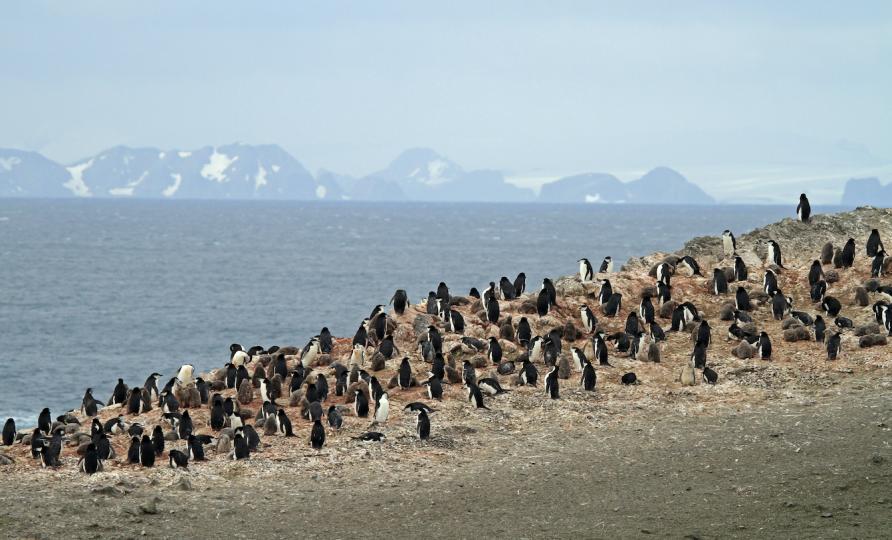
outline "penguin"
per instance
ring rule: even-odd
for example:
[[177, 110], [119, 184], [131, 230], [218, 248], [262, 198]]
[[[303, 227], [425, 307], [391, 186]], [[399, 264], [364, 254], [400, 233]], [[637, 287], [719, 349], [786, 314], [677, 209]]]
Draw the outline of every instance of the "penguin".
[[[205, 459], [204, 448], [202, 442], [194, 435], [190, 435], [187, 439], [188, 454], [191, 461], [204, 461]], [[242, 433], [243, 427], [239, 426], [235, 428], [235, 434]]]
[[766, 270], [763, 279], [763, 289], [766, 294], [771, 295], [778, 290], [777, 278], [774, 272], [770, 270]]
[[211, 407], [211, 410], [209, 423], [212, 430], [217, 431], [223, 429], [225, 422], [225, 416], [223, 406], [223, 399], [216, 395]]
[[[164, 450], [165, 446], [165, 437], [162, 429], [160, 425], [156, 425], [153, 429], [151, 439], [154, 451], [157, 456], [161, 456]], [[138, 457], [138, 447], [137, 445], [137, 459]]]
[[242, 345], [238, 344], [231, 344], [230, 347], [230, 362], [236, 367], [249, 361], [249, 356]]
[[500, 313], [500, 309], [498, 300], [494, 297], [489, 299], [486, 308], [487, 316], [487, 320], [492, 324], [497, 324], [499, 319]]
[[811, 212], [811, 208], [807, 197], [805, 193], [801, 193], [799, 203], [796, 210], [799, 221], [803, 223], [808, 223], [810, 220]]
[[748, 271], [745, 263], [741, 256], [735, 256], [734, 261], [734, 273], [736, 281], [746, 281], [748, 277]]
[[152, 373], [146, 380], [143, 387], [148, 393], [148, 399], [150, 402], [158, 399], [160, 395], [158, 388], [157, 382], [160, 378], [162, 374], [156, 373]]
[[707, 348], [711, 345], [711, 328], [707, 320], [703, 320], [699, 325], [695, 342], [699, 345], [702, 345]]
[[609, 301], [602, 307], [604, 315], [608, 317], [614, 317], [618, 315], [621, 308], [622, 298], [622, 293], [613, 293]]
[[644, 296], [639, 304], [639, 317], [644, 321], [645, 325], [649, 325], [655, 321], [655, 310], [653, 305], [649, 296]]
[[842, 264], [842, 268], [851, 268], [854, 264], [855, 254], [856, 250], [855, 241], [853, 238], [849, 238], [843, 248], [840, 259]]
[[502, 294], [502, 299], [507, 301], [515, 299], [516, 297], [515, 289], [513, 283], [505, 276], [501, 276], [499, 284], [499, 289]]
[[609, 353], [608, 348], [602, 334], [598, 333], [592, 338], [593, 348], [593, 352], [594, 358], [598, 360], [598, 364], [602, 366], [610, 366], [608, 359]]
[[388, 360], [392, 358], [394, 353], [399, 352], [394, 342], [393, 336], [391, 334], [387, 334], [382, 341], [378, 344], [378, 351]]
[[49, 408], [43, 408], [38, 417], [38, 428], [44, 436], [49, 436], [51, 429], [52, 422], [52, 418], [51, 413]]
[[169, 391], [162, 391], [159, 398], [160, 403], [162, 412], [167, 413], [177, 412], [179, 408], [179, 403], [173, 393]]
[[825, 280], [821, 279], [810, 289], [810, 297], [813, 302], [820, 302], [824, 297], [826, 293], [827, 288], [827, 284]]
[[335, 396], [339, 397], [344, 395], [346, 391], [348, 384], [348, 380], [350, 373], [346, 368], [341, 370], [336, 373], [336, 379]]
[[459, 311], [455, 310], [448, 310], [446, 312], [450, 329], [454, 333], [463, 334], [465, 327], [465, 323], [464, 319], [462, 315]]
[[629, 372], [622, 375], [621, 380], [622, 385], [630, 385], [637, 384], [638, 380], [636, 374], [633, 372]]
[[526, 317], [521, 317], [519, 321], [517, 326], [516, 335], [518, 342], [521, 346], [528, 346], [530, 341], [532, 338], [532, 330], [528, 320]]
[[526, 277], [524, 272], [519, 272], [514, 281], [514, 289], [516, 297], [520, 297], [525, 291], [525, 283]]
[[707, 366], [703, 367], [702, 375], [703, 381], [708, 384], [715, 385], [718, 379], [718, 374], [712, 369]]
[[667, 302], [671, 301], [671, 293], [672, 287], [664, 283], [658, 282], [656, 286], [657, 288], [657, 298], [661, 306]]
[[546, 366], [552, 366], [556, 364], [559, 355], [559, 351], [555, 341], [549, 336], [542, 341], [543, 360]]
[[814, 325], [815, 339], [816, 342], [824, 342], [825, 336], [826, 324], [821, 316], [817, 316], [814, 321]]
[[278, 433], [287, 437], [293, 437], [294, 435], [292, 427], [290, 420], [287, 416], [284, 409], [278, 409], [276, 417], [276, 428]]
[[543, 279], [542, 289], [548, 291], [548, 298], [550, 306], [558, 307], [557, 300], [557, 296], [556, 289], [551, 279], [547, 278]]
[[103, 470], [103, 465], [101, 460], [99, 459], [96, 447], [94, 443], [89, 443], [83, 457], [79, 460], [78, 469], [87, 474], [94, 474]]
[[209, 400], [210, 391], [210, 387], [208, 383], [201, 377], [196, 377], [196, 389], [198, 390], [200, 399], [202, 405], [207, 404]]
[[493, 396], [508, 392], [499, 383], [498, 379], [490, 377], [486, 377], [477, 381], [477, 385], [483, 393]]
[[440, 282], [436, 290], [436, 298], [442, 300], [447, 303], [450, 301], [450, 296], [448, 287], [444, 282]]
[[723, 251], [726, 256], [733, 256], [736, 252], [736, 240], [732, 232], [727, 229], [723, 231], [722, 236]]
[[699, 312], [695, 305], [690, 302], [685, 302], [681, 304], [681, 305], [685, 322], [687, 324], [700, 320]]
[[666, 337], [665, 333], [660, 325], [656, 322], [652, 322], [649, 326], [650, 336], [653, 341], [656, 342], [666, 341]]
[[707, 350], [706, 346], [701, 343], [697, 343], [695, 346], [691, 355], [691, 364], [694, 368], [698, 369], [702, 369], [705, 367], [707, 358]]
[[151, 440], [148, 435], [143, 435], [140, 443], [139, 456], [140, 464], [144, 467], [154, 467], [155, 457], [154, 447]]
[[685, 315], [685, 309], [683, 305], [679, 304], [673, 310], [670, 328], [670, 331], [674, 332], [678, 332], [683, 331], [686, 324]]
[[329, 385], [326, 377], [324, 373], [317, 373], [315, 382], [317, 401], [324, 402], [327, 398], [329, 394]]
[[434, 376], [442, 380], [446, 376], [445, 371], [445, 361], [441, 353], [436, 353], [433, 360], [430, 372]]
[[540, 317], [546, 316], [549, 311], [551, 306], [549, 300], [549, 295], [547, 290], [543, 289], [538, 292], [536, 303], [537, 315]]
[[697, 275], [698, 276], [702, 276], [699, 265], [695, 259], [689, 255], [684, 255], [678, 263], [678, 267], [684, 268], [689, 274], [691, 276]]
[[811, 326], [814, 322], [811, 316], [807, 313], [799, 311], [791, 311], [790, 313], [791, 317], [798, 319], [803, 325], [807, 326]]
[[483, 395], [480, 389], [476, 384], [472, 382], [467, 386], [468, 392], [468, 400], [469, 402], [473, 401], [476, 408], [481, 409], [489, 409], [484, 403]]
[[679, 381], [682, 385], [687, 386], [692, 386], [696, 384], [695, 369], [690, 363], [683, 365], [682, 370], [679, 377]]
[[306, 408], [302, 415], [305, 418], [311, 421], [315, 421], [317, 419], [321, 419], [323, 415], [323, 411], [322, 404], [318, 401], [312, 401]]
[[250, 455], [250, 451], [246, 437], [242, 428], [237, 428], [234, 434], [232, 459], [235, 460], [249, 459]]
[[331, 405], [328, 410], [326, 414], [328, 421], [330, 427], [336, 430], [341, 428], [343, 423], [343, 419], [336, 405]]
[[[127, 462], [130, 464], [139, 464], [139, 456], [141, 440], [141, 436], [132, 436], [131, 439], [127, 454]], [[95, 447], [95, 443], [91, 443]]]
[[771, 360], [772, 347], [770, 338], [766, 332], [762, 331], [759, 336], [757, 348], [757, 354], [759, 358], [767, 360]]
[[584, 304], [580, 309], [580, 313], [581, 321], [583, 326], [586, 330], [590, 334], [594, 332], [596, 328], [598, 323], [597, 319], [592, 311], [588, 306]]
[[423, 383], [427, 388], [427, 392], [430, 399], [442, 400], [443, 394], [441, 379], [431, 374], [428, 380]]
[[844, 317], [837, 317], [834, 322], [836, 326], [842, 329], [849, 329], [854, 328], [854, 323], [851, 319]]
[[442, 337], [435, 325], [429, 325], [427, 334], [428, 340], [433, 346], [433, 350], [437, 353], [442, 353]]
[[876, 323], [884, 325], [884, 321], [888, 314], [889, 306], [886, 302], [882, 301], [878, 301], [873, 304], [872, 309], [875, 315]]
[[840, 302], [835, 298], [831, 296], [825, 296], [821, 303], [821, 309], [826, 312], [827, 312], [829, 316], [834, 318], [838, 316], [842, 306]]
[[412, 376], [412, 371], [408, 355], [402, 359], [399, 367], [397, 380], [399, 388], [406, 389], [411, 386]]
[[181, 451], [176, 449], [172, 449], [169, 453], [169, 466], [174, 469], [178, 468], [187, 469], [189, 459], [187, 454]]
[[714, 268], [713, 275], [713, 291], [715, 295], [720, 295], [728, 293], [728, 285], [727, 278], [723, 270], [718, 268]]
[[390, 398], [387, 397], [387, 392], [383, 392], [375, 402], [375, 414], [373, 423], [378, 424], [382, 424], [386, 422], [390, 412]]
[[385, 434], [378, 432], [366, 432], [352, 439], [367, 442], [381, 442], [386, 438]]
[[558, 368], [555, 364], [546, 375], [545, 380], [545, 393], [552, 399], [559, 399], [559, 389]]
[[312, 448], [316, 450], [321, 450], [325, 442], [325, 430], [321, 420], [317, 419], [313, 423], [310, 436], [310, 443]]
[[503, 356], [503, 351], [501, 346], [497, 338], [491, 336], [488, 341], [488, 350], [487, 357], [490, 362], [494, 365], [498, 365], [501, 361]]
[[495, 282], [490, 281], [487, 288], [485, 289], [483, 294], [483, 298], [482, 298], [484, 306], [488, 305], [489, 301], [497, 297], [495, 287]]
[[87, 388], [82, 400], [81, 413], [88, 417], [94, 417], [97, 415], [100, 404], [93, 396], [92, 392], [92, 388]]
[[352, 342], [352, 346], [354, 349], [358, 347], [363, 348], [368, 345], [368, 331], [367, 327], [368, 321], [364, 320], [360, 325], [354, 335]]
[[425, 410], [421, 409], [418, 412], [416, 423], [416, 431], [418, 435], [420, 440], [425, 440], [429, 439], [430, 435], [430, 423], [428, 415]]
[[633, 335], [637, 334], [639, 331], [640, 325], [637, 313], [633, 311], [630, 311], [627, 317], [624, 330], [626, 334]]
[[766, 264], [773, 264], [783, 269], [781, 250], [779, 244], [774, 240], [769, 240], [767, 244], [768, 249], [767, 254], [766, 260]]
[[318, 337], [313, 337], [304, 348], [300, 358], [301, 365], [306, 369], [312, 367], [312, 364], [321, 353], [321, 349]]
[[871, 278], [877, 278], [882, 277], [884, 273], [883, 269], [885, 264], [886, 252], [882, 249], [876, 253], [872, 261], [871, 266]]
[[39, 428], [35, 428], [31, 435], [31, 439], [30, 443], [31, 447], [31, 457], [34, 459], [39, 459], [42, 445], [45, 438], [43, 432]]
[[583, 350], [576, 347], [571, 347], [571, 356], [574, 366], [576, 370], [581, 372], [584, 366], [588, 361]]
[[519, 380], [523, 386], [524, 385], [536, 386], [538, 378], [538, 371], [533, 363], [528, 359], [524, 359], [522, 367], [519, 376]]
[[111, 398], [108, 403], [110, 405], [120, 404], [124, 405], [127, 399], [128, 390], [128, 386], [124, 382], [122, 378], [118, 378], [117, 383], [113, 391]]
[[472, 364], [468, 360], [464, 360], [463, 363], [462, 378], [464, 386], [465, 385], [476, 382], [476, 370]]
[[884, 248], [878, 229], [875, 228], [871, 230], [865, 248], [867, 257], [875, 257], [880, 252], [884, 250]]
[[782, 320], [787, 312], [787, 299], [780, 290], [776, 290], [771, 296], [772, 315], [775, 320]]
[[194, 385], [194, 367], [190, 364], [183, 364], [178, 371], [176, 377], [176, 381], [180, 387], [186, 387]]
[[369, 406], [368, 399], [365, 393], [360, 390], [355, 390], [354, 410], [356, 417], [364, 418], [368, 416], [369, 410]]
[[594, 391], [596, 386], [597, 378], [595, 370], [591, 363], [586, 360], [583, 366], [580, 382], [581, 385], [585, 391]]
[[[274, 403], [270, 401], [264, 401], [261, 407], [260, 414], [261, 419], [265, 422], [269, 418], [274, 417], [278, 414], [278, 409]], [[318, 403], [318, 401], [314, 401], [310, 403]]]
[[2, 435], [2, 444], [5, 446], [11, 446], [15, 442], [16, 434], [16, 426], [15, 422], [13, 418], [8, 418], [4, 424]]
[[60, 458], [62, 446], [62, 440], [63, 428], [57, 428], [50, 440], [43, 439], [39, 448], [41, 463], [42, 467], [47, 468], [53, 468], [61, 466]]
[[599, 269], [599, 273], [613, 273], [613, 261], [611, 256], [606, 256], [603, 260]]
[[397, 289], [391, 299], [390, 302], [393, 306], [395, 312], [399, 315], [403, 315], [406, 309], [410, 304], [407, 293], [404, 289]]
[[593, 267], [587, 258], [583, 258], [578, 260], [579, 266], [579, 270], [580, 280], [584, 283], [592, 280], [594, 275]]
[[608, 279], [604, 279], [601, 283], [598, 295], [599, 305], [603, 306], [604, 304], [608, 303], [613, 294], [612, 285]]
[[750, 300], [749, 295], [747, 291], [743, 286], [739, 286], [735, 294], [735, 306], [736, 310], [741, 311], [749, 311], [753, 309]]
[[827, 358], [829, 360], [836, 360], [841, 350], [841, 338], [839, 333], [833, 333], [827, 340], [826, 344]]
[[666, 285], [670, 285], [671, 273], [671, 268], [669, 264], [664, 262], [657, 265], [656, 270], [656, 278], [658, 283], [662, 283]]
[[813, 287], [819, 280], [823, 279], [824, 275], [823, 269], [820, 260], [814, 260], [811, 264], [808, 275], [808, 279], [809, 287]]

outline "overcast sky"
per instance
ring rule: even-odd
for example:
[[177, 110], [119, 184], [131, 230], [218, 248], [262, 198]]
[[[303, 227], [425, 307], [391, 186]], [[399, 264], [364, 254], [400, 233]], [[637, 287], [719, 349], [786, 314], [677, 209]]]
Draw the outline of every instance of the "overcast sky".
[[450, 2], [281, 2], [259, 7], [256, 2], [5, 2], [0, 9], [0, 145], [35, 150], [67, 163], [117, 144], [185, 149], [230, 142], [279, 143], [312, 170], [322, 167], [358, 176], [380, 168], [406, 147], [429, 145], [468, 168], [498, 168], [511, 175], [532, 177], [587, 171], [638, 171], [662, 164], [689, 171], [782, 170], [789, 166], [810, 170], [865, 170], [892, 162], [892, 2], [685, 2]]

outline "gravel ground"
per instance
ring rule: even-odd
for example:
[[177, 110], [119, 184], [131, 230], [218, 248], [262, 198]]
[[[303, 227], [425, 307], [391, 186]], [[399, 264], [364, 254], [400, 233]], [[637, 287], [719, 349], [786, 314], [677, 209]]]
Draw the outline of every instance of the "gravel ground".
[[90, 477], [40, 471], [0, 476], [7, 487], [0, 495], [0, 532], [5, 537], [212, 537], [220, 535], [273, 538], [295, 536], [347, 538], [374, 532], [395, 537], [550, 537], [576, 535], [605, 538], [654, 536], [700, 538], [796, 537], [801, 538], [887, 538], [892, 510], [892, 378], [852, 378], [828, 390], [797, 393], [782, 401], [754, 406], [726, 407], [690, 415], [678, 409], [639, 415], [608, 425], [567, 425], [557, 416], [524, 432], [500, 435], [466, 434], [458, 449], [439, 449], [436, 443], [412, 443], [426, 460], [406, 459], [393, 449], [406, 442], [353, 444], [350, 451], [361, 458], [332, 466], [335, 459], [324, 451], [269, 464], [266, 460], [243, 463], [221, 462], [217, 475], [156, 469], [142, 476], [103, 473]]

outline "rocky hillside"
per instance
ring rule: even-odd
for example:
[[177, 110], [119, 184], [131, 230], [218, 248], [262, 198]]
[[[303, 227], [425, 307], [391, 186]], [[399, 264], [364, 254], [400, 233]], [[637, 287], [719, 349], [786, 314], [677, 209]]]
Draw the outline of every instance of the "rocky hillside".
[[680, 204], [715, 204], [715, 200], [675, 170], [665, 167], [659, 167], [650, 171], [640, 178], [626, 183], [622, 182], [613, 175], [600, 173], [589, 173], [562, 178], [542, 186], [539, 199], [545, 202], [592, 203]]

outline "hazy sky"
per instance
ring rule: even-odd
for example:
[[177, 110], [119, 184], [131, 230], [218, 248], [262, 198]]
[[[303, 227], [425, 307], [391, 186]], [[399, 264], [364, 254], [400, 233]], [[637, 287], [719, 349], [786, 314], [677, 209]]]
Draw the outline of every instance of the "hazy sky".
[[510, 174], [530, 176], [587, 171], [637, 171], [661, 164], [689, 170], [768, 170], [790, 166], [819, 171], [825, 166], [856, 170], [892, 162], [892, 2], [575, 2], [280, 2], [258, 7], [257, 2], [4, 2], [0, 11], [0, 145], [40, 151], [66, 163], [117, 144], [186, 148], [237, 141], [280, 144], [313, 170], [321, 167], [358, 175], [381, 168], [405, 147], [431, 146], [468, 168], [499, 168]]

